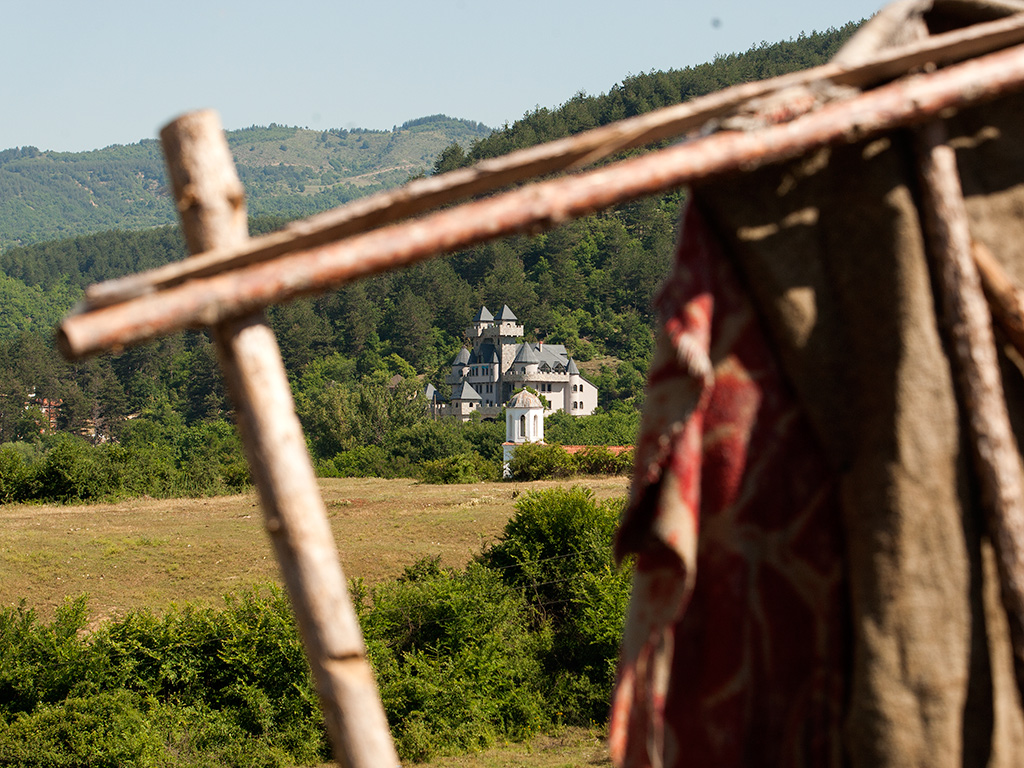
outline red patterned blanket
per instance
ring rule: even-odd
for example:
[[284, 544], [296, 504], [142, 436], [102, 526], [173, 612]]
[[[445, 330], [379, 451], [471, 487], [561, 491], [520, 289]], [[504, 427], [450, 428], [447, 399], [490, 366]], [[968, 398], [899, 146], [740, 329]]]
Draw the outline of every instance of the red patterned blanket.
[[840, 735], [846, 661], [843, 551], [836, 485], [815, 440], [772, 357], [753, 310], [694, 205], [688, 207], [672, 276], [658, 299], [662, 327], [650, 373], [646, 406], [636, 453], [636, 472], [631, 501], [620, 532], [617, 556], [635, 555], [635, 580], [613, 705], [610, 743], [614, 761], [620, 766], [838, 766], [843, 762]]

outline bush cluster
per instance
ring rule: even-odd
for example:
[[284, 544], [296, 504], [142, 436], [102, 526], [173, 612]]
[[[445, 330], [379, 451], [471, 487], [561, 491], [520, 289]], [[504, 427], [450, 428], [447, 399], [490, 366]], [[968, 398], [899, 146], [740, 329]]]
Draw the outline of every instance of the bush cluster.
[[37, 766], [283, 766], [317, 762], [325, 758], [323, 729], [307, 667], [286, 599], [277, 589], [230, 597], [224, 610], [189, 608], [171, 610], [161, 617], [139, 610], [86, 635], [88, 617], [84, 597], [64, 604], [51, 624], [38, 623], [33, 612], [22, 607], [0, 611], [0, 765]]
[[67, 503], [137, 496], [165, 497], [213, 495], [241, 491], [249, 484], [248, 468], [234, 427], [225, 421], [199, 422], [166, 435], [155, 422], [140, 420], [125, 424], [120, 442], [92, 445], [83, 438], [66, 433], [56, 433], [36, 443], [6, 443], [0, 446], [0, 503], [35, 501]]
[[588, 446], [578, 453], [570, 454], [561, 445], [553, 444], [528, 443], [517, 447], [509, 463], [509, 471], [513, 480], [528, 481], [550, 478], [564, 478], [579, 474], [629, 474], [633, 468], [633, 453], [631, 449], [615, 454], [608, 447], [599, 445]]
[[429, 483], [469, 483], [498, 480], [501, 475], [501, 446], [504, 436], [504, 423], [479, 421], [461, 423], [453, 419], [432, 420], [424, 418], [416, 422], [389, 432], [381, 445], [373, 444], [357, 445], [334, 454], [332, 458], [316, 462], [317, 474], [322, 477], [403, 477], [416, 478]]
[[[441, 569], [438, 559], [424, 559], [410, 566], [401, 578], [369, 588], [356, 581], [352, 591], [392, 733], [403, 761], [484, 748], [499, 740], [520, 739], [561, 723], [585, 725], [605, 719], [628, 592], [628, 574], [611, 567], [611, 540], [620, 502], [597, 503], [587, 489], [575, 488], [523, 494], [502, 538], [463, 570]], [[0, 611], [0, 765], [47, 766], [281, 766], [322, 762], [329, 752], [310, 677], [286, 598], [274, 588], [231, 596], [223, 609], [189, 607], [172, 609], [161, 616], [136, 610], [88, 634], [85, 598], [65, 603], [51, 623], [42, 623], [25, 606]]]

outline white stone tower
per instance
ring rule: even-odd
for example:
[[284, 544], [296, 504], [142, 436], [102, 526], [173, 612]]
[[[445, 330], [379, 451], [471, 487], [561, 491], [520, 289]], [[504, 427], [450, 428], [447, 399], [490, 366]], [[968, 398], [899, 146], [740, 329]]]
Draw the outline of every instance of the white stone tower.
[[503, 445], [503, 467], [505, 476], [509, 475], [509, 463], [516, 448], [524, 443], [542, 443], [544, 436], [544, 407], [538, 396], [524, 389], [516, 393], [506, 405], [506, 439]]

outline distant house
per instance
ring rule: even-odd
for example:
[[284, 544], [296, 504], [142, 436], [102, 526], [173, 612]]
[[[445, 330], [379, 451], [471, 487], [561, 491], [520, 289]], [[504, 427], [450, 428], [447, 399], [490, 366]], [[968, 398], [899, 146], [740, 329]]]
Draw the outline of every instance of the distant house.
[[488, 418], [495, 418], [515, 391], [528, 387], [537, 391], [549, 404], [545, 412], [561, 411], [579, 416], [592, 414], [597, 407], [598, 393], [597, 387], [583, 377], [575, 363], [567, 354], [564, 345], [520, 341], [525, 330], [510, 308], [505, 304], [496, 319], [485, 306], [480, 309], [466, 333], [473, 349], [463, 347], [454, 358], [446, 381], [452, 388], [450, 400], [446, 402], [430, 384], [426, 394], [434, 414], [444, 416], [451, 415], [466, 421], [476, 411]]

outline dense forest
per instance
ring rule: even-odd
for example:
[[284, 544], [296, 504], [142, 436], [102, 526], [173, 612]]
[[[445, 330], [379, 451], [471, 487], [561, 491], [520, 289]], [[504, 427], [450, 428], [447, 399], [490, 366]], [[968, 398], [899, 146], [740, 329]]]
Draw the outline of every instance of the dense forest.
[[[623, 425], [634, 425], [653, 340], [652, 299], [669, 265], [682, 191], [631, 203], [533, 237], [516, 237], [476, 247], [399, 272], [381, 275], [323, 296], [270, 309], [268, 317], [277, 334], [312, 452], [323, 474], [417, 473], [422, 463], [456, 455], [491, 461], [501, 430], [487, 425], [452, 427], [429, 423], [415, 395], [427, 380], [442, 390], [450, 361], [463, 342], [463, 333], [481, 304], [496, 310], [508, 303], [524, 325], [527, 338], [564, 344], [600, 391], [601, 416], [612, 439], [594, 442], [622, 442]], [[28, 478], [48, 451], [50, 426], [41, 411], [20, 407], [27, 394], [62, 401], [55, 428], [124, 446], [156, 441], [168, 446], [158, 473], [152, 467], [139, 475], [170, 477], [167, 491], [203, 487], [181, 476], [191, 459], [182, 437], [187, 431], [230, 422], [230, 413], [207, 334], [182, 334], [142, 347], [80, 363], [65, 363], [53, 352], [48, 330], [89, 283], [156, 266], [185, 253], [176, 226], [137, 231], [113, 231], [23, 247], [9, 247], [0, 254], [0, 287], [6, 299], [0, 306], [0, 404], [0, 442], [8, 444], [8, 463]], [[853, 25], [772, 45], [767, 44], [693, 68], [632, 76], [599, 97], [579, 94], [556, 109], [540, 109], [472, 144], [467, 152], [455, 141], [434, 158], [433, 172], [438, 173], [537, 142], [546, 141], [727, 86], [825, 62], [855, 29]], [[300, 154], [292, 141], [299, 129], [272, 126], [231, 133], [235, 156], [279, 151]], [[216, 443], [224, 458], [205, 490], [231, 487], [238, 479], [237, 458], [226, 439]], [[397, 135], [354, 131], [319, 133], [313, 143], [363, 142]], [[241, 166], [248, 188], [277, 184], [267, 163]], [[280, 226], [288, 217], [256, 215], [251, 222], [254, 234]], [[432, 118], [405, 124], [401, 131], [413, 135], [437, 122]], [[111, 492], [137, 492], [130, 481]], [[560, 438], [572, 442], [568, 425]]]

